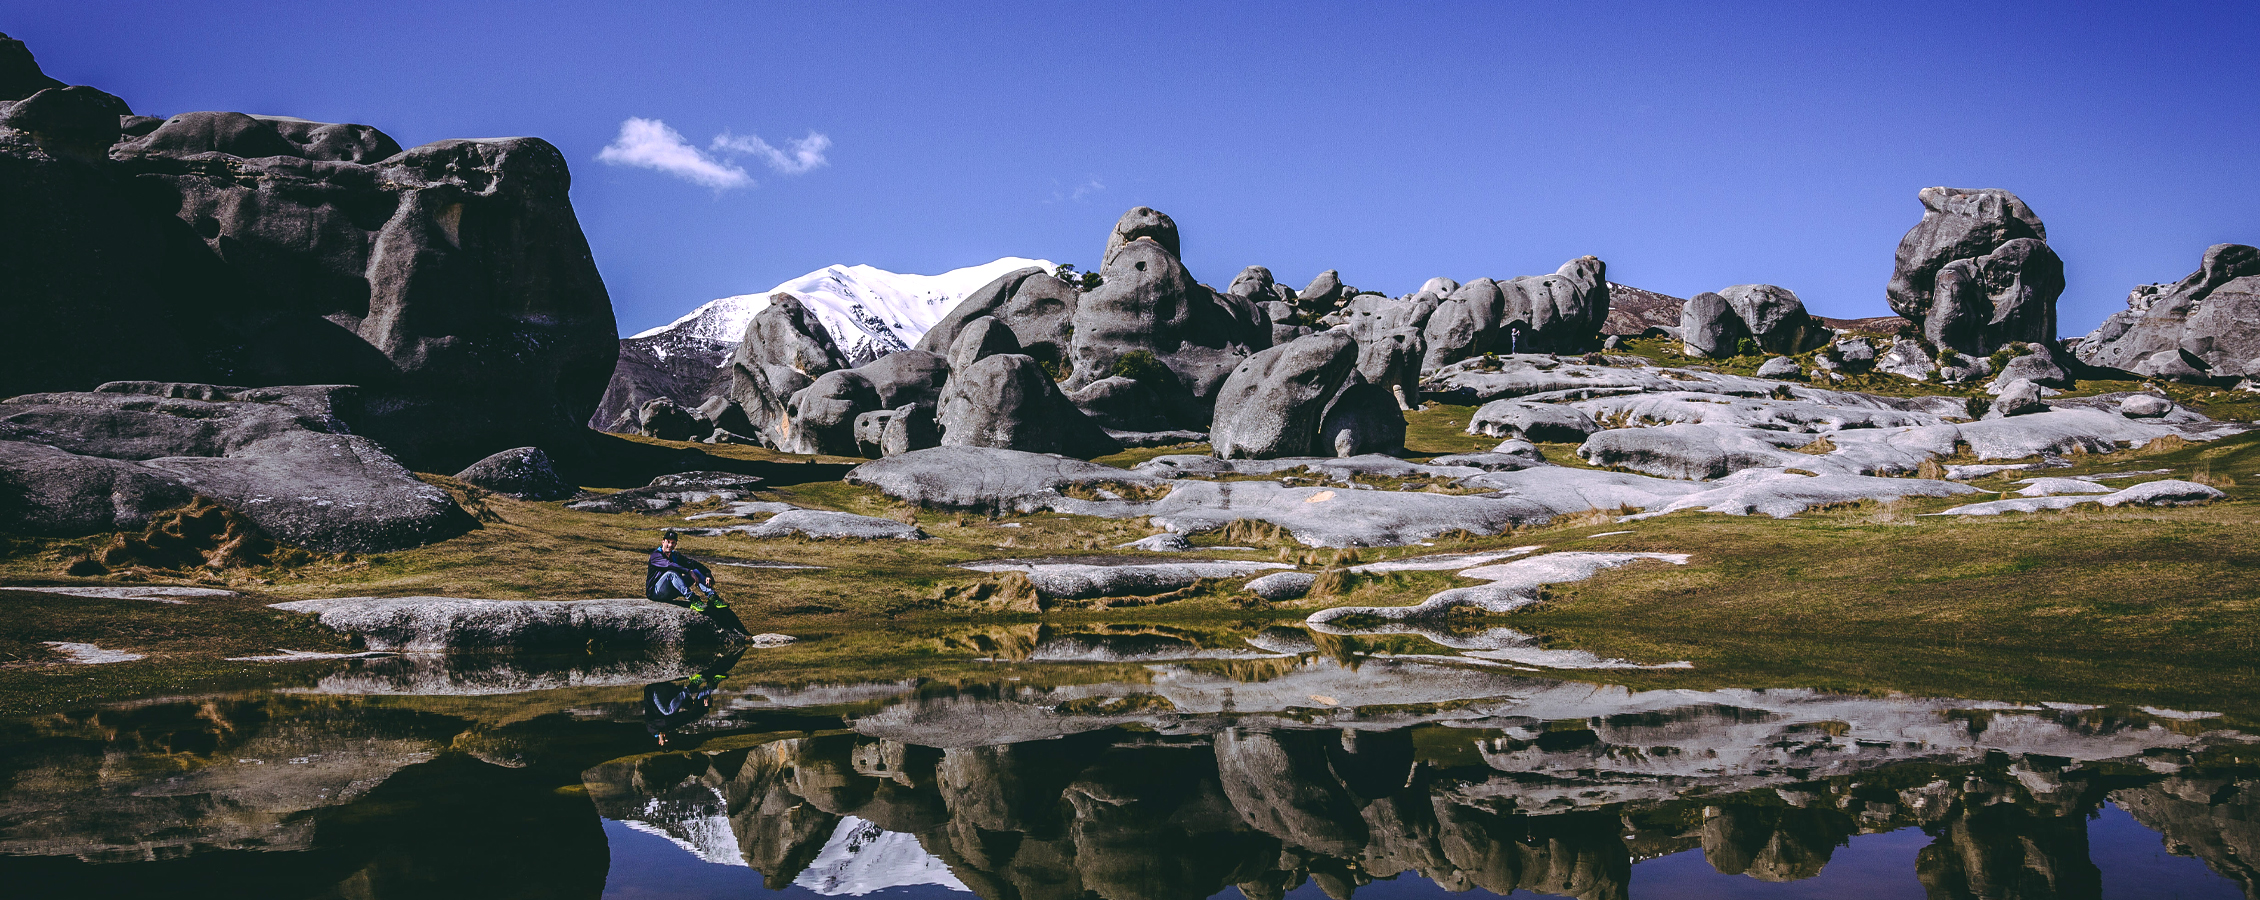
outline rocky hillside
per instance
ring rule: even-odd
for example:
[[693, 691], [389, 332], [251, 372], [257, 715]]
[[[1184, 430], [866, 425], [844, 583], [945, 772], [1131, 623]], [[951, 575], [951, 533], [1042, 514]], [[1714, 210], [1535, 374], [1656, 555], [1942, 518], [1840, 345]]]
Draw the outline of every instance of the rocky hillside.
[[1026, 267], [1055, 268], [1051, 262], [1006, 256], [992, 262], [931, 275], [894, 273], [866, 265], [830, 266], [787, 281], [767, 291], [732, 296], [709, 301], [667, 325], [646, 330], [619, 341], [619, 356], [613, 377], [588, 425], [601, 430], [634, 429], [620, 416], [655, 398], [667, 398], [688, 409], [701, 404], [720, 368], [744, 335], [748, 324], [778, 294], [790, 294], [812, 311], [830, 338], [858, 365], [914, 345], [939, 319], [971, 293], [1001, 274]]

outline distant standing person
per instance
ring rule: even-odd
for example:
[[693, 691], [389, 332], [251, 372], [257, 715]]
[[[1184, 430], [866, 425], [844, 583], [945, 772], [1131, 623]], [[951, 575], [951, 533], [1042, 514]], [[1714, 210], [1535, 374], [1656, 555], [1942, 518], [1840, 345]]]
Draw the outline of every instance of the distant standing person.
[[647, 568], [646, 594], [648, 599], [658, 602], [665, 602], [684, 597], [694, 611], [705, 612], [710, 608], [720, 610], [729, 608], [716, 591], [711, 570], [702, 562], [677, 551], [678, 535], [674, 530], [664, 532], [659, 546], [650, 553]]

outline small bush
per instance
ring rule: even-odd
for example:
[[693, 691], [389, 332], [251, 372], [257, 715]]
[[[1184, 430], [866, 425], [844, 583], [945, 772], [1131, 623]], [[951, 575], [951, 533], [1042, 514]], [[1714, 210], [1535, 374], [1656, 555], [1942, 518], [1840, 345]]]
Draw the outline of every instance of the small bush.
[[1134, 350], [1119, 357], [1110, 369], [1110, 375], [1123, 377], [1148, 385], [1160, 385], [1173, 380], [1174, 376], [1168, 368], [1159, 362], [1151, 352], [1143, 350]]

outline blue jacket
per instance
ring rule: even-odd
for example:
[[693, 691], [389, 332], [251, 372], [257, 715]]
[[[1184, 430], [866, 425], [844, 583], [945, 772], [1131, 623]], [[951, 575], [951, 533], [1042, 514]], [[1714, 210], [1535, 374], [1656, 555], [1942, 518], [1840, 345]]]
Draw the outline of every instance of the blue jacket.
[[678, 551], [673, 553], [656, 547], [651, 553], [647, 563], [646, 595], [648, 599], [655, 595], [659, 579], [670, 571], [683, 575], [689, 583], [699, 583], [703, 577], [710, 578], [710, 570], [702, 563]]

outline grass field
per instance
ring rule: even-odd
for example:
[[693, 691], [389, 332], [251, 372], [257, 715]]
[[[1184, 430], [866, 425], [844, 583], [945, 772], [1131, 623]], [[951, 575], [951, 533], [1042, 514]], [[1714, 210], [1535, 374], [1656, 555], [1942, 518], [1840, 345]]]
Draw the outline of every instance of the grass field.
[[[1605, 655], [1645, 661], [1692, 660], [1693, 671], [1569, 675], [1641, 685], [1820, 685], [1846, 689], [2231, 707], [2260, 691], [2260, 435], [2214, 443], [2082, 457], [2056, 474], [2159, 469], [2225, 487], [2230, 500], [2196, 508], [2068, 511], [1971, 519], [1922, 515], [1973, 498], [1860, 504], [1780, 520], [1687, 512], [1623, 525], [1594, 513], [1504, 535], [1435, 541], [1433, 546], [1336, 551], [1308, 549], [1263, 528], [1194, 537], [1195, 544], [1255, 546], [1206, 556], [1292, 561], [1320, 568], [1401, 556], [1539, 544], [1550, 550], [1640, 550], [1691, 554], [1686, 567], [1635, 566], [1552, 589], [1548, 604], [1492, 621]], [[438, 476], [424, 476], [460, 495], [483, 521], [476, 531], [432, 546], [384, 554], [332, 556], [295, 568], [125, 574], [155, 582], [229, 585], [244, 598], [175, 605], [0, 591], [0, 712], [100, 697], [139, 696], [276, 676], [298, 667], [224, 662], [224, 657], [278, 649], [338, 649], [344, 642], [263, 603], [312, 597], [441, 595], [506, 599], [577, 599], [639, 595], [644, 555], [676, 517], [592, 514], [486, 494]], [[1292, 623], [1319, 606], [1409, 604], [1461, 581], [1446, 573], [1332, 578], [1326, 595], [1274, 606], [1227, 583], [1205, 584], [1161, 605], [1007, 613], [965, 609], [943, 595], [988, 577], [953, 566], [980, 559], [1104, 551], [1152, 532], [1145, 523], [1045, 514], [1000, 518], [918, 510], [832, 479], [762, 490], [759, 498], [913, 521], [933, 538], [922, 542], [835, 542], [731, 536], [685, 538], [686, 551], [713, 561], [785, 562], [814, 569], [717, 567], [727, 592], [752, 627], [820, 638], [764, 659], [795, 677], [931, 676], [977, 653], [1009, 653], [1012, 634], [1043, 627], [1180, 628], [1229, 644], [1269, 624]], [[60, 572], [109, 538], [0, 538], [0, 585], [108, 584], [118, 577], [72, 578]], [[1433, 405], [1409, 416], [1408, 443], [1415, 458], [1490, 448], [1497, 440], [1463, 434], [1472, 407]], [[150, 656], [141, 662], [94, 666], [64, 665], [44, 641], [79, 641]], [[798, 464], [765, 450], [641, 441], [735, 463]], [[1409, 637], [1382, 642], [1337, 641], [1365, 652], [1435, 652]], [[1106, 460], [1120, 465], [1192, 447], [1135, 452]], [[1580, 466], [1567, 445], [1548, 445], [1549, 459]], [[1975, 483], [1986, 490], [2009, 490], [2011, 474]]]

